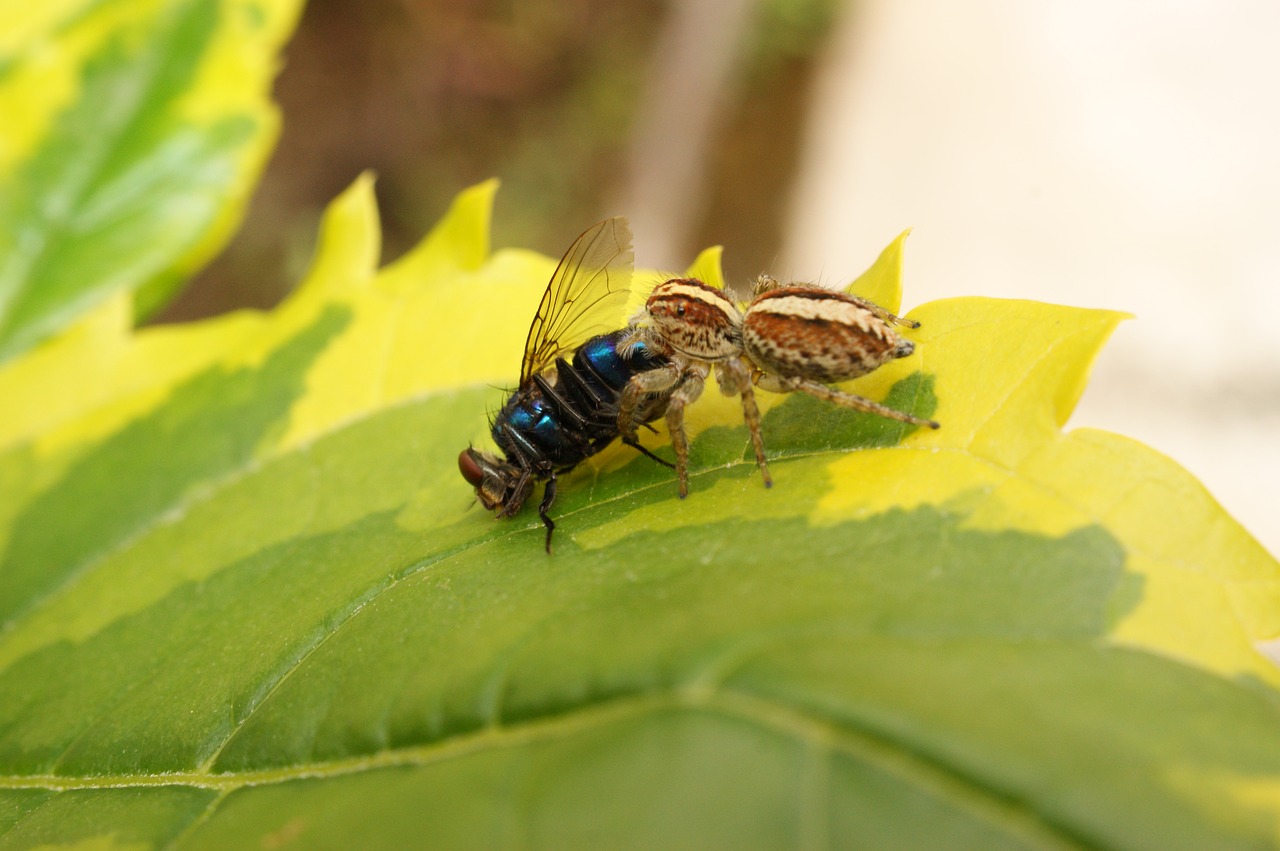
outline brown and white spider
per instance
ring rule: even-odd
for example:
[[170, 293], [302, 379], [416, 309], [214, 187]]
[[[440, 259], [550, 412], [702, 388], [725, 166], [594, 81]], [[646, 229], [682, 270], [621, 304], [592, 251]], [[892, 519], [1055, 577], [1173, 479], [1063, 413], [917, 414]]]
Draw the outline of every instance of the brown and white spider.
[[691, 278], [673, 278], [658, 285], [631, 321], [627, 340], [644, 344], [669, 360], [667, 366], [634, 375], [620, 395], [618, 428], [623, 436], [635, 436], [637, 410], [648, 394], [671, 392], [666, 418], [675, 454], [680, 497], [687, 495], [688, 443], [683, 424], [683, 408], [697, 399], [713, 366], [722, 393], [741, 396], [745, 420], [765, 486], [771, 486], [753, 385], [775, 393], [803, 392], [822, 400], [910, 424], [939, 428], [939, 423], [893, 409], [859, 395], [828, 386], [867, 374], [890, 361], [913, 354], [914, 344], [896, 334], [892, 326], [920, 327], [866, 300], [847, 293], [811, 285], [781, 285], [764, 274], [758, 278], [752, 301], [742, 311], [723, 291]]

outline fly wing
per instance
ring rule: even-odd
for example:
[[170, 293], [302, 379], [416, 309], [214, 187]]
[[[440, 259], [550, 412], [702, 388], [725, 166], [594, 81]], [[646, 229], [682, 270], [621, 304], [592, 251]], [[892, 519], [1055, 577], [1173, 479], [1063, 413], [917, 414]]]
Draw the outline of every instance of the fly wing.
[[631, 244], [632, 235], [625, 217], [613, 217], [592, 226], [571, 245], [551, 278], [531, 325], [525, 348], [521, 374], [521, 385], [551, 365], [561, 352], [571, 352], [591, 336], [620, 328], [629, 292], [634, 260]]

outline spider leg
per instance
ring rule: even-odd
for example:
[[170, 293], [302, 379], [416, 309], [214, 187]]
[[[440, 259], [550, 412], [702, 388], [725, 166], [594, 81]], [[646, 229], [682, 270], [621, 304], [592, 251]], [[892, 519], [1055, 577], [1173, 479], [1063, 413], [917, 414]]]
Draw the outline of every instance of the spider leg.
[[676, 457], [676, 465], [679, 497], [686, 498], [688, 491], [688, 440], [683, 418], [684, 408], [700, 396], [704, 387], [708, 369], [704, 364], [689, 364], [684, 371], [682, 380], [670, 396], [666, 413], [666, 421]]
[[773, 483], [765, 455], [761, 430], [759, 409], [755, 399], [750, 371], [742, 358], [734, 358], [717, 363], [717, 380], [724, 395], [740, 395], [742, 403], [745, 423], [751, 438], [757, 465], [760, 470], [765, 488], [771, 487]]
[[762, 376], [758, 382], [760, 387], [777, 392], [803, 392], [816, 398], [848, 408], [873, 414], [897, 421], [936, 429], [940, 427], [939, 423], [890, 408], [859, 395], [836, 389], [812, 380], [796, 377], [784, 378], [776, 376]]

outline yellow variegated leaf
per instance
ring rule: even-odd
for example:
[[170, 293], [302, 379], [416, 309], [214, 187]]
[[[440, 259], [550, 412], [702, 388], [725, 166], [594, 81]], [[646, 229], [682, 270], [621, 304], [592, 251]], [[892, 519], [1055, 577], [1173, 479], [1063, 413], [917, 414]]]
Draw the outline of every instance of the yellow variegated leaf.
[[276, 51], [292, 28], [300, 7], [298, 0], [71, 0], [44, 4], [9, 3], [0, 8], [0, 282], [0, 362], [13, 357], [74, 320], [124, 294], [132, 296], [136, 313], [147, 314], [160, 307], [184, 280], [224, 244], [237, 221], [278, 131], [278, 114], [266, 95], [277, 68]]
[[[535, 510], [499, 522], [476, 507], [454, 464], [516, 379], [528, 323], [555, 264], [553, 258], [487, 247], [491, 183], [466, 191], [421, 247], [386, 269], [376, 269], [378, 228], [367, 178], [331, 205], [312, 272], [279, 309], [132, 333], [123, 303], [95, 315], [0, 370], [0, 392], [26, 412], [0, 438], [0, 847], [381, 847], [507, 845], [558, 847], [1068, 847], [1247, 848], [1280, 844], [1280, 679], [1263, 651], [1278, 633], [1277, 565], [1184, 470], [1141, 444], [1090, 429], [1062, 431], [1098, 350], [1123, 316], [1112, 312], [970, 297], [917, 307], [916, 353], [851, 384], [855, 391], [942, 422], [940, 431], [920, 430], [799, 397], [768, 397], [763, 427], [776, 487], [762, 488], [736, 402], [711, 389], [691, 407], [693, 492], [679, 501], [671, 471], [617, 445], [560, 480], [555, 556], [546, 556]], [[901, 236], [852, 288], [892, 309], [899, 303]], [[720, 280], [717, 251], [690, 267], [707, 281]], [[91, 385], [81, 396], [58, 389], [79, 375]], [[668, 454], [662, 433], [641, 440]]]

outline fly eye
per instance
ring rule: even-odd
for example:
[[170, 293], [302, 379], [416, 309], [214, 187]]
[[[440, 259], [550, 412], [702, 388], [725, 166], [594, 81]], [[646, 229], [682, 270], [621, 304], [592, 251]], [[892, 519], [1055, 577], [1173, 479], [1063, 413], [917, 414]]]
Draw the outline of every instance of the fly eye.
[[476, 459], [475, 453], [469, 449], [461, 452], [458, 459], [459, 470], [466, 481], [474, 487], [479, 487], [483, 481], [485, 475], [484, 471]]

